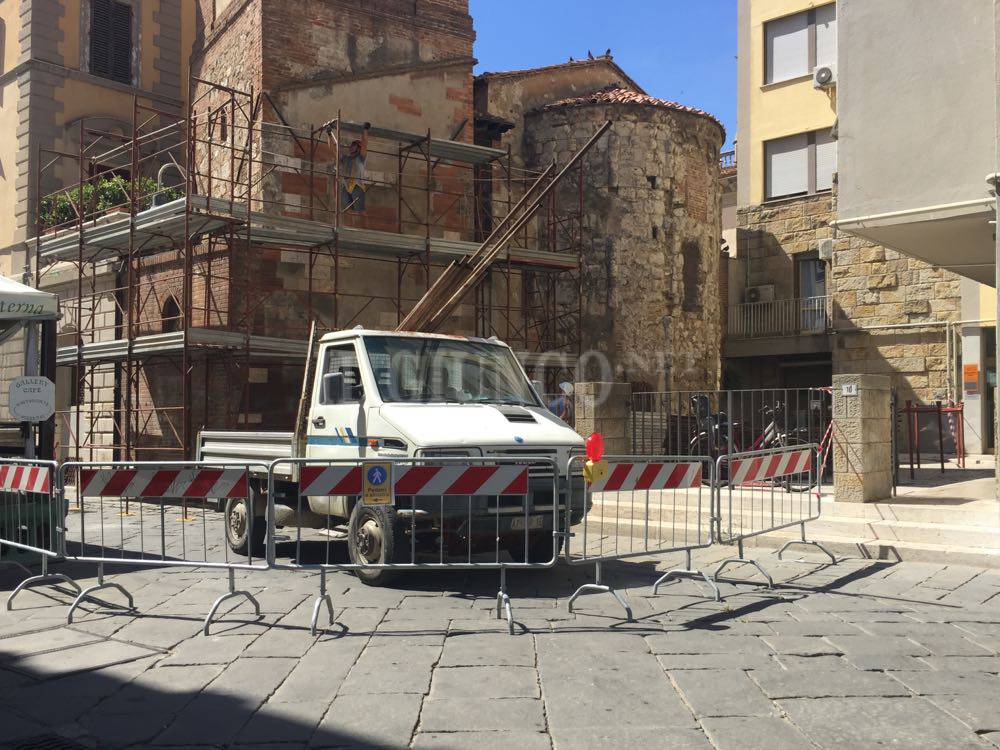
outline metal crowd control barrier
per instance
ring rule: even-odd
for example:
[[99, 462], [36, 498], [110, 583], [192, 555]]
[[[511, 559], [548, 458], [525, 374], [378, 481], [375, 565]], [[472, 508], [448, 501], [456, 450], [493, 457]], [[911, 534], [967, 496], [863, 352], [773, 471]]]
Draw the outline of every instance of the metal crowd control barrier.
[[58, 559], [62, 557], [66, 502], [56, 481], [57, 463], [50, 461], [4, 458], [0, 464], [0, 549], [5, 547], [39, 555], [41, 560], [41, 574], [34, 576], [23, 563], [10, 559], [0, 560], [0, 564], [16, 566], [29, 575], [8, 596], [6, 608], [12, 610], [14, 598], [24, 589], [61, 582], [67, 584], [79, 592], [80, 588], [72, 579], [61, 573], [49, 573], [48, 566], [50, 558]]
[[[267, 559], [271, 568], [320, 571], [320, 589], [313, 608], [311, 631], [315, 635], [321, 607], [327, 608], [331, 626], [335, 621], [333, 604], [325, 586], [328, 570], [389, 571], [498, 569], [501, 575], [495, 611], [499, 620], [505, 612], [509, 633], [514, 633], [514, 622], [506, 582], [507, 570], [542, 569], [554, 566], [558, 556], [560, 477], [554, 459], [541, 457], [420, 457], [368, 460], [280, 459], [269, 465]], [[362, 559], [338, 560], [333, 544], [344, 539], [332, 523], [328, 504], [347, 499], [352, 509], [346, 534], [356, 536], [355, 546]], [[282, 513], [302, 518], [308, 511], [324, 519], [324, 528], [306, 530], [296, 523], [290, 550], [276, 537]], [[377, 498], [366, 496], [366, 490], [386, 484], [393, 490]]]
[[[67, 520], [63, 550], [67, 559], [98, 564], [98, 583], [80, 592], [68, 610], [67, 621], [72, 624], [75, 610], [98, 590], [117, 589], [128, 601], [128, 611], [134, 610], [134, 598], [120, 583], [104, 581], [104, 565], [110, 563], [141, 567], [177, 566], [227, 569], [230, 590], [215, 600], [205, 620], [204, 631], [207, 636], [211, 622], [223, 601], [242, 596], [252, 603], [259, 618], [261, 605], [249, 591], [235, 589], [235, 570], [266, 570], [266, 560], [254, 560], [253, 507], [265, 505], [258, 492], [268, 469], [265, 463], [218, 462], [73, 462], [64, 464], [58, 469], [58, 485], [64, 493], [73, 475], [79, 511], [71, 514]], [[212, 500], [243, 500], [247, 523], [248, 554], [246, 560], [233, 560], [226, 539], [224, 516], [208, 506]], [[255, 482], [251, 475], [255, 473], [261, 478]]]
[[[594, 564], [595, 582], [582, 585], [570, 598], [567, 608], [573, 612], [573, 602], [582, 595], [589, 593], [610, 593], [625, 610], [629, 622], [633, 620], [632, 609], [624, 598], [612, 585], [602, 582], [602, 562], [639, 556], [682, 551], [686, 552], [686, 568], [669, 571], [654, 583], [654, 593], [664, 583], [673, 578], [696, 576], [706, 581], [718, 595], [716, 583], [703, 573], [692, 568], [691, 551], [712, 545], [711, 493], [714, 482], [714, 465], [710, 457], [665, 456], [659, 457], [609, 456], [606, 460], [606, 473], [588, 485], [582, 482], [579, 498], [574, 494], [570, 512], [567, 516], [565, 560], [572, 565]], [[568, 462], [568, 476], [582, 476], [586, 457], [576, 455]], [[702, 503], [707, 494], [710, 502]]]
[[716, 476], [728, 476], [726, 487], [717, 487], [716, 511], [719, 543], [738, 546], [738, 556], [721, 561], [713, 577], [717, 582], [722, 571], [732, 564], [750, 564], [766, 578], [769, 589], [773, 587], [773, 580], [759, 563], [744, 556], [744, 539], [795, 526], [800, 526], [800, 539], [787, 542], [779, 551], [779, 558], [790, 545], [812, 545], [823, 552], [835, 563], [837, 558], [819, 543], [805, 539], [805, 523], [820, 518], [821, 486], [821, 467], [816, 444], [776, 448], [722, 456], [717, 460]]

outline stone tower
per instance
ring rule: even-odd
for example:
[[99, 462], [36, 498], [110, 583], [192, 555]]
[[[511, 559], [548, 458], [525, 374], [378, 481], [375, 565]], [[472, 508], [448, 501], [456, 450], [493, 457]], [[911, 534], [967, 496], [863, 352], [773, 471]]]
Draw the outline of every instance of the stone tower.
[[587, 157], [584, 179], [584, 215], [582, 327], [585, 371], [577, 377], [625, 380], [642, 390], [716, 389], [719, 385], [721, 334], [718, 272], [721, 236], [719, 153], [726, 136], [720, 123], [705, 112], [621, 88], [609, 88], [585, 96], [553, 102], [525, 115], [525, 138], [527, 168], [540, 168], [554, 160], [562, 164], [607, 119], [615, 124]]

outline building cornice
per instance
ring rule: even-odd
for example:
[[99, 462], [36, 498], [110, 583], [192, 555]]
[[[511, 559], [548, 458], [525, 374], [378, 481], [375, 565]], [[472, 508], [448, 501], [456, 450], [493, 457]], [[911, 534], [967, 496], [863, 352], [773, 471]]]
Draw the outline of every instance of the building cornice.
[[184, 104], [181, 100], [155, 93], [145, 89], [131, 86], [90, 74], [79, 70], [41, 59], [31, 59], [18, 64], [0, 76], [0, 86], [5, 86], [9, 83], [25, 75], [34, 72], [47, 73], [60, 77], [92, 84], [114, 91], [131, 95], [137, 95], [141, 97], [160, 104], [181, 109]]

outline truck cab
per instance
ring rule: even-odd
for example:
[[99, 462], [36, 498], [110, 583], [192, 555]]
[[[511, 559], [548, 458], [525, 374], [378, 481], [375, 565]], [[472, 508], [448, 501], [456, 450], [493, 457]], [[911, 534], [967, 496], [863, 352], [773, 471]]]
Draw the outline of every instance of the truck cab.
[[[333, 460], [454, 457], [547, 459], [529, 468], [529, 496], [526, 522], [523, 495], [512, 499], [507, 508], [502, 498], [469, 497], [462, 507], [497, 523], [490, 540], [507, 537], [512, 561], [523, 562], [523, 558], [549, 560], [552, 552], [552, 502], [567, 507], [570, 478], [564, 474], [571, 454], [582, 452], [584, 440], [547, 409], [510, 348], [498, 340], [419, 333], [391, 332], [359, 329], [324, 334], [313, 365], [307, 369], [303, 398], [310, 406], [298, 434], [286, 434], [291, 447], [275, 456]], [[399, 539], [418, 528], [410, 513], [442, 535], [447, 532], [447, 519], [440, 518], [441, 498], [399, 498], [392, 509], [364, 505], [351, 496], [298, 497], [293, 470], [289, 474], [276, 488], [276, 524], [281, 527], [332, 528], [346, 524], [347, 549], [353, 562], [377, 563], [394, 562], [394, 550], [411, 551], [410, 539]], [[202, 458], [239, 458], [231, 451], [213, 451], [210, 447], [226, 441], [225, 433], [204, 433]], [[368, 583], [378, 583], [387, 578], [385, 569], [358, 569], [357, 574]], [[227, 506], [227, 530], [239, 527], [239, 506]], [[281, 442], [262, 438], [250, 452], [259, 460], [267, 445]], [[243, 553], [252, 540], [230, 536], [230, 547]], [[557, 469], [559, 498], [553, 498], [552, 459]], [[264, 528], [261, 507], [254, 507], [257, 529]], [[528, 524], [530, 545], [524, 546], [524, 523]]]

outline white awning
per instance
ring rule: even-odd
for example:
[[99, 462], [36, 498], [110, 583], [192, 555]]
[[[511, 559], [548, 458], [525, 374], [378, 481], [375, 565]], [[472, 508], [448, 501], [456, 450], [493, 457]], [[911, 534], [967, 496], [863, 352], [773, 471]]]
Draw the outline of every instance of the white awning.
[[0, 277], [0, 321], [21, 321], [28, 322], [47, 319], [55, 319], [58, 315], [58, 300], [56, 295], [30, 287], [5, 277]]
[[976, 200], [860, 217], [843, 215], [831, 224], [838, 229], [921, 260], [931, 265], [949, 270], [989, 286], [995, 286], [995, 202], [991, 197]]

